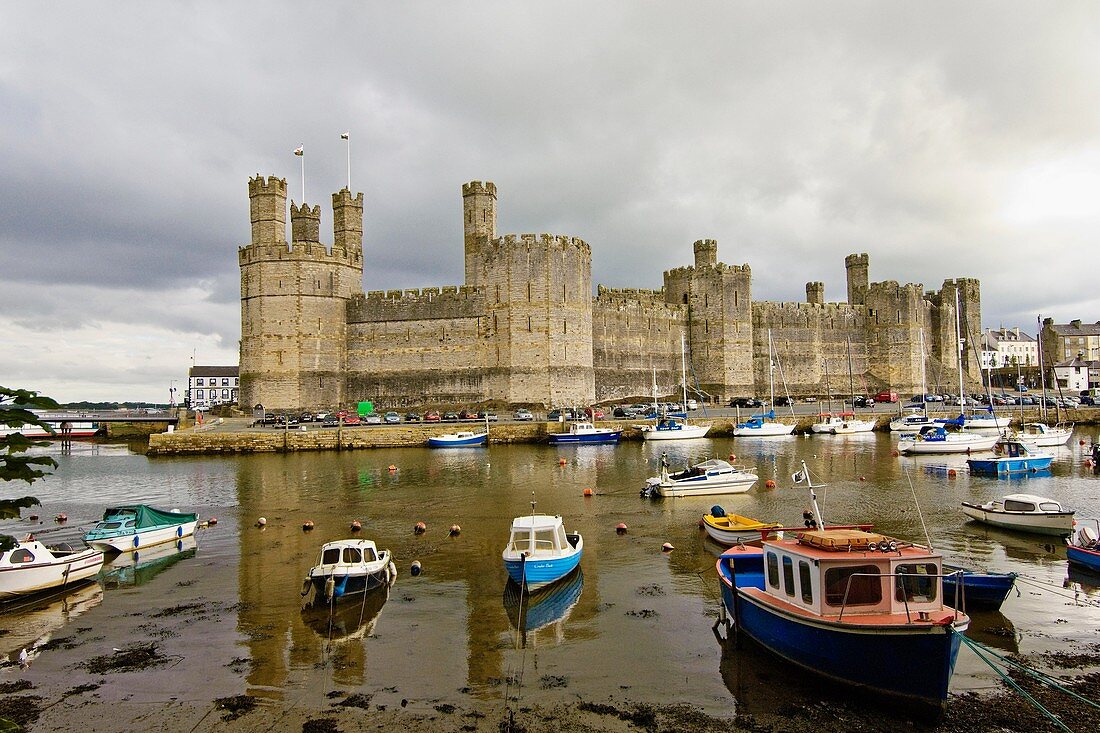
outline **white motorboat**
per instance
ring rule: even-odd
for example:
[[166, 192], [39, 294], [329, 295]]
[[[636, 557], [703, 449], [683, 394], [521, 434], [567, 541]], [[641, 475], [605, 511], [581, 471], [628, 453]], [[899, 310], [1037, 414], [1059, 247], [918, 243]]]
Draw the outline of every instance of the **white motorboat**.
[[[746, 421], [735, 425], [733, 432], [734, 437], [769, 437], [791, 435], [795, 429], [795, 424], [787, 424], [776, 421], [774, 410], [770, 408], [768, 412], [753, 415]], [[770, 399], [769, 406], [773, 406], [775, 402], [774, 391], [774, 372], [778, 362], [778, 358], [774, 353], [771, 330], [769, 328], [768, 333], [769, 355], [769, 385]], [[791, 413], [793, 418], [794, 413], [792, 404]]]
[[1045, 497], [1028, 494], [1010, 494], [1002, 498], [981, 504], [962, 502], [962, 510], [968, 517], [994, 526], [1036, 533], [1064, 536], [1072, 534], [1074, 511], [1065, 509], [1058, 501]]
[[923, 428], [927, 426], [936, 426], [935, 420], [929, 416], [924, 408], [910, 408], [905, 414], [890, 421], [889, 426], [890, 431], [894, 432], [911, 433], [916, 434]]
[[167, 542], [174, 542], [194, 534], [198, 518], [196, 513], [169, 512], [144, 505], [127, 505], [106, 509], [102, 520], [84, 534], [84, 539], [90, 546], [105, 551], [124, 551], [141, 549]]
[[74, 548], [63, 544], [48, 546], [31, 538], [16, 544], [14, 548], [0, 553], [0, 601], [53, 589], [77, 584], [96, 575], [102, 567], [104, 560], [104, 553], [91, 547]]
[[[641, 425], [635, 426], [640, 432], [644, 440], [679, 440], [700, 438], [705, 437], [711, 426], [703, 425], [691, 425], [687, 419], [685, 411], [685, 418], [676, 418], [669, 416], [662, 418], [659, 415], [652, 425]], [[686, 408], [688, 402], [686, 384], [686, 348], [685, 339], [682, 332], [681, 339], [682, 393], [683, 404]], [[654, 370], [653, 393], [656, 414], [657, 392], [655, 370]]]
[[661, 476], [649, 478], [641, 492], [646, 496], [665, 496], [672, 497], [743, 493], [748, 491], [758, 479], [755, 470], [732, 465], [725, 460], [713, 458], [691, 466], [683, 471], [669, 474], [666, 459], [662, 456]]
[[383, 585], [391, 585], [398, 575], [389, 550], [378, 550], [375, 541], [364, 539], [343, 539], [322, 544], [319, 563], [309, 570], [303, 586], [303, 595], [307, 595], [311, 587], [314, 591], [313, 602], [329, 604], [353, 596], [361, 596], [365, 592]]
[[551, 584], [567, 576], [578, 566], [583, 553], [583, 540], [580, 533], [567, 533], [561, 516], [555, 516], [534, 514], [534, 502], [532, 502], [532, 515], [513, 518], [508, 542], [502, 553], [503, 562], [510, 578], [518, 584], [532, 590]]
[[1022, 441], [1041, 447], [1052, 447], [1066, 444], [1073, 433], [1074, 423], [1065, 424], [1060, 423], [1052, 427], [1045, 423], [1037, 422], [1024, 424], [1015, 436]]

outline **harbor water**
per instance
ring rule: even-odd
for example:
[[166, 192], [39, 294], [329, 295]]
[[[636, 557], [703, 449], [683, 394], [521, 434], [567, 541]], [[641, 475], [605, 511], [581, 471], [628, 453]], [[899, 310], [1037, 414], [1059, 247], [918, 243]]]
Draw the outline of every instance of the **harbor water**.
[[[185, 700], [200, 703], [233, 695], [252, 695], [279, 706], [324, 709], [333, 690], [370, 695], [375, 705], [503, 705], [509, 697], [526, 704], [574, 699], [682, 703], [714, 716], [768, 711], [794, 695], [810, 700], [822, 693], [814, 683], [788, 685], [778, 694], [771, 674], [779, 663], [758, 650], [724, 648], [711, 632], [721, 605], [714, 566], [721, 549], [697, 525], [713, 504], [756, 519], [800, 526], [810, 496], [790, 478], [806, 461], [828, 523], [871, 523], [883, 534], [932, 544], [952, 562], [977, 569], [1020, 573], [1017, 587], [999, 613], [975, 613], [968, 636], [996, 649], [1040, 659], [1086, 651], [1100, 640], [1100, 581], [1069, 568], [1059, 539], [999, 530], [967, 521], [958, 504], [1023, 492], [1053, 497], [1085, 517], [1100, 517], [1100, 483], [1082, 447], [1098, 438], [1091, 427], [1057, 450], [1052, 472], [1005, 480], [968, 475], [964, 456], [896, 457], [890, 434], [681, 441], [569, 447], [521, 445], [442, 450], [416, 448], [222, 457], [150, 458], [119, 444], [81, 442], [41, 450], [60, 462], [55, 474], [26, 491], [43, 501], [20, 520], [0, 523], [0, 533], [74, 539], [111, 504], [142, 503], [218, 519], [190, 542], [108, 562], [99, 580], [59, 600], [39, 602], [1, 615], [0, 651], [8, 661], [30, 649], [30, 666], [0, 668], [0, 681], [25, 677], [43, 691], [99, 683], [93, 706]], [[567, 530], [585, 537], [581, 573], [556, 594], [541, 598], [521, 617], [500, 558], [513, 516], [529, 513], [534, 500], [539, 512], [563, 515]], [[348, 537], [353, 519], [362, 522], [361, 535], [392, 551], [400, 575], [390, 591], [334, 614], [303, 611], [303, 579], [325, 541]], [[748, 494], [654, 500], [639, 497], [647, 477], [658, 474], [662, 452], [674, 468], [715, 456], [757, 468], [760, 479]], [[96, 674], [86, 660], [141, 642], [153, 644], [172, 663], [111, 675]], [[963, 648], [951, 692], [991, 690], [999, 685], [996, 674]]]

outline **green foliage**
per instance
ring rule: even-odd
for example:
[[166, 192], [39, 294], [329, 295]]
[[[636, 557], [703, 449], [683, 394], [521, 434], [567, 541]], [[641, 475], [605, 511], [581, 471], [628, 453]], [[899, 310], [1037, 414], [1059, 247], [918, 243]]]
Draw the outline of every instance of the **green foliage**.
[[[32, 447], [48, 445], [48, 442], [30, 440], [21, 433], [17, 432], [0, 438], [0, 481], [24, 481], [29, 484], [49, 474], [48, 468], [57, 468], [57, 462], [48, 456], [35, 457], [20, 455]], [[33, 391], [0, 387], [0, 427], [21, 428], [27, 426], [33, 426], [52, 431], [49, 425], [39, 418], [31, 409], [52, 409], [58, 406], [56, 402]], [[27, 496], [20, 499], [0, 500], [0, 518], [9, 519], [19, 517], [19, 509], [40, 504], [36, 498]], [[10, 546], [14, 541], [11, 537], [0, 535], [0, 546]]]

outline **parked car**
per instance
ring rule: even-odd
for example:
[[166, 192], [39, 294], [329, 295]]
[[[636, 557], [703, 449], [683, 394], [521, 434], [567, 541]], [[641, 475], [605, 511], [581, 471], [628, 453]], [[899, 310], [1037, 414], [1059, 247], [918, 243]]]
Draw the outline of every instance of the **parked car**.
[[898, 393], [891, 390], [883, 390], [874, 395], [874, 400], [878, 403], [894, 403], [898, 401]]
[[612, 412], [613, 417], [631, 419], [636, 417], [638, 413], [632, 406], [626, 405], [615, 406]]
[[775, 398], [775, 406], [788, 406], [792, 404], [791, 398], [784, 396], [780, 396]]
[[760, 400], [753, 397], [736, 397], [730, 400], [729, 405], [730, 407], [753, 408], [758, 408], [763, 406], [763, 402]]
[[513, 419], [519, 421], [534, 421], [534, 416], [529, 410], [521, 408], [517, 410], [513, 413]]
[[391, 411], [385, 413], [383, 417], [383, 421], [387, 424], [397, 424], [401, 422], [401, 416], [396, 412]]
[[498, 416], [495, 412], [489, 411], [482, 411], [477, 413], [477, 418], [480, 420], [490, 422], [496, 422], [499, 420]]
[[322, 427], [339, 427], [339, 418], [335, 415], [330, 414], [325, 416], [322, 421]]
[[416, 423], [421, 422], [421, 417], [419, 413], [413, 412], [409, 412], [404, 415], [404, 421], [408, 423]]
[[692, 411], [699, 409], [699, 404], [697, 400], [693, 399], [686, 399], [686, 406], [687, 410]]
[[263, 417], [255, 422], [254, 424], [264, 426], [272, 426], [277, 424], [279, 416], [272, 413], [265, 413]]
[[477, 412], [470, 410], [465, 410], [460, 413], [460, 420], [475, 420], [479, 419], [479, 415]]
[[875, 404], [875, 400], [873, 397], [865, 396], [857, 396], [852, 399], [853, 407], [873, 407]]
[[601, 408], [595, 407], [592, 407], [584, 409], [584, 415], [594, 421], [605, 419], [605, 413]]
[[441, 417], [439, 411], [430, 411], [425, 414], [423, 418], [425, 422], [441, 422]]
[[378, 425], [383, 423], [383, 417], [377, 413], [371, 413], [362, 418], [362, 422], [366, 424], [373, 425]]
[[442, 421], [447, 421], [452, 422], [460, 420], [458, 412], [449, 411], [442, 414]]
[[554, 422], [563, 419], [566, 421], [570, 421], [575, 419], [574, 411], [570, 408], [562, 408], [560, 409], [551, 410], [547, 415], [547, 421]]
[[298, 417], [299, 422], [303, 423], [312, 422], [316, 420], [315, 416], [312, 412], [304, 411]]
[[362, 422], [359, 416], [354, 414], [348, 414], [343, 419], [344, 425], [352, 426], [356, 426], [362, 424]]

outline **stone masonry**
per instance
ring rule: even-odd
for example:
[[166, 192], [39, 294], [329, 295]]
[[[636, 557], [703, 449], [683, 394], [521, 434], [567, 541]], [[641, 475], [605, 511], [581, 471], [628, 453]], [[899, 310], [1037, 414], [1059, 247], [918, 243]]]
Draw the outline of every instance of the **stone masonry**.
[[[827, 303], [822, 282], [806, 283], [806, 302], [753, 302], [750, 266], [720, 263], [716, 239], [695, 241], [693, 264], [666, 271], [660, 290], [592, 288], [590, 244], [574, 237], [548, 234], [498, 235], [495, 184], [476, 180], [462, 186], [465, 284], [420, 289], [362, 292], [364, 196], [345, 189], [332, 195], [334, 243], [321, 244], [321, 206], [290, 202], [291, 240], [286, 237], [286, 180], [257, 176], [249, 181], [252, 242], [240, 248], [242, 335], [240, 345], [241, 405], [280, 409], [332, 409], [364, 400], [395, 407], [419, 404], [577, 406], [618, 399], [650, 397], [654, 387], [661, 396], [679, 395], [682, 335], [686, 343], [689, 388], [696, 396], [722, 403], [737, 395], [767, 396], [770, 372], [775, 369], [777, 394], [808, 395], [847, 394], [850, 361], [857, 393], [889, 388], [901, 393], [919, 391], [922, 358], [930, 378], [945, 387], [957, 382], [959, 352], [954, 323], [980, 336], [980, 283], [972, 278], [947, 279], [940, 291], [925, 293], [922, 285], [870, 281], [867, 253], [847, 256], [847, 303]], [[964, 375], [971, 383], [979, 378], [976, 356], [964, 351]], [[770, 336], [776, 358], [767, 353]]]

